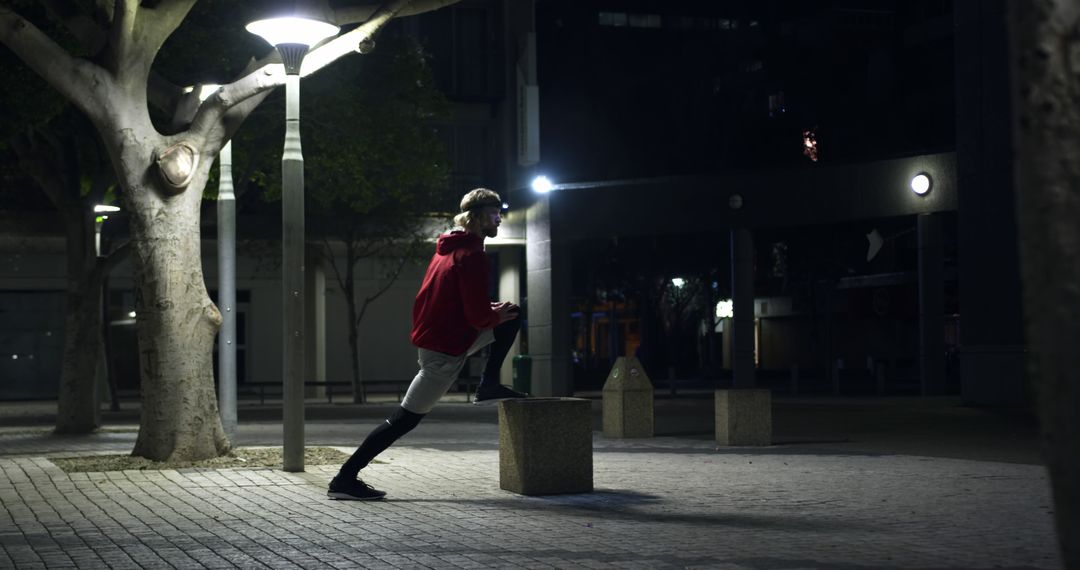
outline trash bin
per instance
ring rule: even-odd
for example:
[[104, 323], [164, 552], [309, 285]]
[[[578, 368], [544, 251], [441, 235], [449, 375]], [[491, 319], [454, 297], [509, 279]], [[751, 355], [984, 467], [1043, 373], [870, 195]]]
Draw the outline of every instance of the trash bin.
[[531, 357], [525, 354], [521, 354], [513, 357], [512, 381], [513, 389], [520, 392], [529, 393], [531, 390]]

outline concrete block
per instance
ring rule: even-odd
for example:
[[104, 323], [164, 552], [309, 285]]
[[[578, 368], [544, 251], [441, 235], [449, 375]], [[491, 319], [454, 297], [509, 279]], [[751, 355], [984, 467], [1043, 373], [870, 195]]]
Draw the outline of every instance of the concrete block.
[[591, 402], [585, 399], [573, 398], [531, 398], [499, 402], [499, 437], [500, 489], [524, 495], [581, 493], [593, 491]]
[[719, 445], [738, 446], [766, 446], [772, 444], [771, 391], [762, 389], [715, 390], [715, 430], [716, 440]]
[[606, 438], [647, 438], [654, 436], [654, 400], [653, 387], [640, 362], [635, 357], [618, 357], [603, 387], [603, 433]]

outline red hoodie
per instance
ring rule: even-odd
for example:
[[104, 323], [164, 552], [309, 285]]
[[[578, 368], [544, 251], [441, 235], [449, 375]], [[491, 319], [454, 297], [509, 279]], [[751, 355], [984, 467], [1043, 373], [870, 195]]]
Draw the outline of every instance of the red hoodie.
[[489, 261], [483, 249], [483, 238], [466, 232], [454, 231], [438, 237], [436, 250], [414, 303], [411, 339], [414, 346], [453, 355], [461, 355], [475, 342], [480, 330], [492, 328], [499, 324], [498, 314], [492, 309], [487, 292], [489, 284]]

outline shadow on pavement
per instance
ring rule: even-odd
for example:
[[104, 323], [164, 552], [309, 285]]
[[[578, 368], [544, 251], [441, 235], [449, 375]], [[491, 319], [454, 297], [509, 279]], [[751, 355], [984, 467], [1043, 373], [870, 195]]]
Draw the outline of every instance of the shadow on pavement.
[[[618, 521], [659, 524], [679, 524], [714, 528], [731, 527], [784, 530], [803, 530], [817, 532], [845, 532], [854, 528], [869, 530], [865, 524], [848, 523], [838, 520], [825, 520], [818, 516], [796, 516], [750, 515], [718, 512], [714, 513], [667, 512], [662, 509], [664, 497], [626, 490], [598, 489], [591, 493], [538, 496], [519, 496], [491, 499], [386, 499], [392, 503], [450, 503], [510, 509], [517, 511], [528, 510], [541, 511], [578, 519], [586, 519], [584, 523], [576, 523], [587, 527], [594, 523]], [[653, 510], [647, 507], [660, 507]]]

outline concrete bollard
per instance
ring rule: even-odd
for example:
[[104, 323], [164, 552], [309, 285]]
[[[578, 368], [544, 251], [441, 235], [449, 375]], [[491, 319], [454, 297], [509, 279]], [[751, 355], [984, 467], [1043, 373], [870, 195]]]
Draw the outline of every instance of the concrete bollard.
[[499, 441], [500, 489], [524, 495], [541, 495], [591, 492], [593, 487], [591, 401], [577, 398], [531, 398], [499, 402]]
[[608, 377], [603, 388], [603, 435], [609, 438], [647, 438], [654, 436], [654, 409], [653, 386], [637, 358], [631, 357], [619, 357]]
[[716, 440], [719, 445], [736, 446], [767, 446], [772, 444], [771, 391], [763, 389], [715, 390], [715, 428]]

